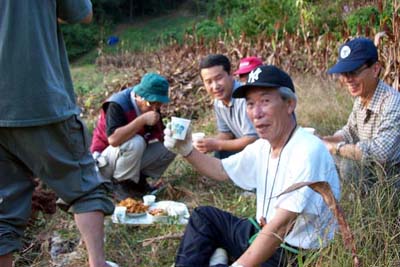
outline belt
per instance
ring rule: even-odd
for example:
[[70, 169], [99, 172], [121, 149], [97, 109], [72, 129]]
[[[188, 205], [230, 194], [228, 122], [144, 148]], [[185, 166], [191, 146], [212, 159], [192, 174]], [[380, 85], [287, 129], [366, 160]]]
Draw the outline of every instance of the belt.
[[[254, 218], [251, 217], [247, 219], [253, 224], [253, 225], [257, 230], [257, 232], [249, 238], [248, 243], [251, 244], [253, 244], [252, 243], [258, 235], [260, 230], [262, 229], [259, 224], [258, 224]], [[294, 254], [298, 254], [300, 253], [299, 249], [288, 244], [284, 242], [280, 244], [280, 247]]]

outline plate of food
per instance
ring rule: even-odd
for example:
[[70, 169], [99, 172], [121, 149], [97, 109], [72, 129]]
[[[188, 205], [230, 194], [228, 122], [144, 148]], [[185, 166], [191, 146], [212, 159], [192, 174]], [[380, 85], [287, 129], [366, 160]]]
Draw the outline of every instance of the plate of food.
[[127, 212], [126, 215], [128, 217], [134, 218], [137, 217], [145, 216], [147, 214], [146, 212], [130, 213]]
[[126, 216], [131, 217], [138, 217], [146, 215], [147, 209], [148, 211], [148, 206], [143, 204], [143, 202], [132, 198], [128, 198], [126, 199], [121, 201], [118, 205], [119, 206], [123, 206], [127, 208], [126, 211]]

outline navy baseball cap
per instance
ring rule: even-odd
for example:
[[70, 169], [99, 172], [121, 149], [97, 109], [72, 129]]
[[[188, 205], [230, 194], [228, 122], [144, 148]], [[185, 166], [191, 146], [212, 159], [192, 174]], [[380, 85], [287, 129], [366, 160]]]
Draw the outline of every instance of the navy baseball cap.
[[377, 49], [373, 42], [369, 38], [360, 37], [351, 40], [342, 45], [339, 49], [339, 59], [337, 63], [326, 72], [329, 74], [350, 72], [355, 70], [359, 68], [363, 65], [368, 62], [375, 63], [378, 59], [378, 54]]
[[263, 65], [251, 71], [248, 78], [247, 83], [237, 88], [232, 94], [233, 98], [245, 98], [247, 90], [251, 88], [258, 87], [267, 87], [271, 88], [280, 87], [286, 87], [290, 89], [295, 93], [295, 88], [291, 78], [287, 73], [277, 67], [273, 65]]

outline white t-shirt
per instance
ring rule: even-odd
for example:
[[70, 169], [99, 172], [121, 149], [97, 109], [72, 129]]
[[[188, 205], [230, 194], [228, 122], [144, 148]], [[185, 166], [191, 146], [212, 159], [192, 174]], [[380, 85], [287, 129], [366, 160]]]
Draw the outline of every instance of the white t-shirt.
[[257, 211], [256, 218], [266, 217], [267, 223], [274, 217], [277, 208], [288, 210], [299, 214], [292, 231], [285, 238], [285, 242], [291, 245], [305, 249], [318, 248], [325, 245], [328, 240], [332, 239], [337, 225], [334, 217], [320, 195], [307, 186], [293, 192], [276, 197], [290, 186], [298, 182], [325, 181], [329, 183], [336, 199], [340, 199], [340, 183], [333, 159], [320, 139], [299, 127], [293, 135], [282, 151], [280, 157], [273, 159], [269, 159], [270, 143], [264, 139], [259, 139], [246, 147], [243, 151], [222, 160], [223, 167], [234, 183], [240, 187], [248, 190], [256, 189], [257, 199]]

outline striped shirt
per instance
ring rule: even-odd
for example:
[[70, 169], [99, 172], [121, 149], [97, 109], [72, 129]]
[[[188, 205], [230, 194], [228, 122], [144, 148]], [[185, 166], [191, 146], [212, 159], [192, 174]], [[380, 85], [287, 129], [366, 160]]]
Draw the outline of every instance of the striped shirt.
[[362, 152], [362, 160], [369, 160], [376, 161], [386, 166], [400, 163], [400, 93], [380, 80], [373, 96], [367, 107], [363, 107], [360, 96], [356, 98], [350, 115], [347, 124], [342, 128], [341, 132], [345, 139], [346, 143], [356, 144]]

